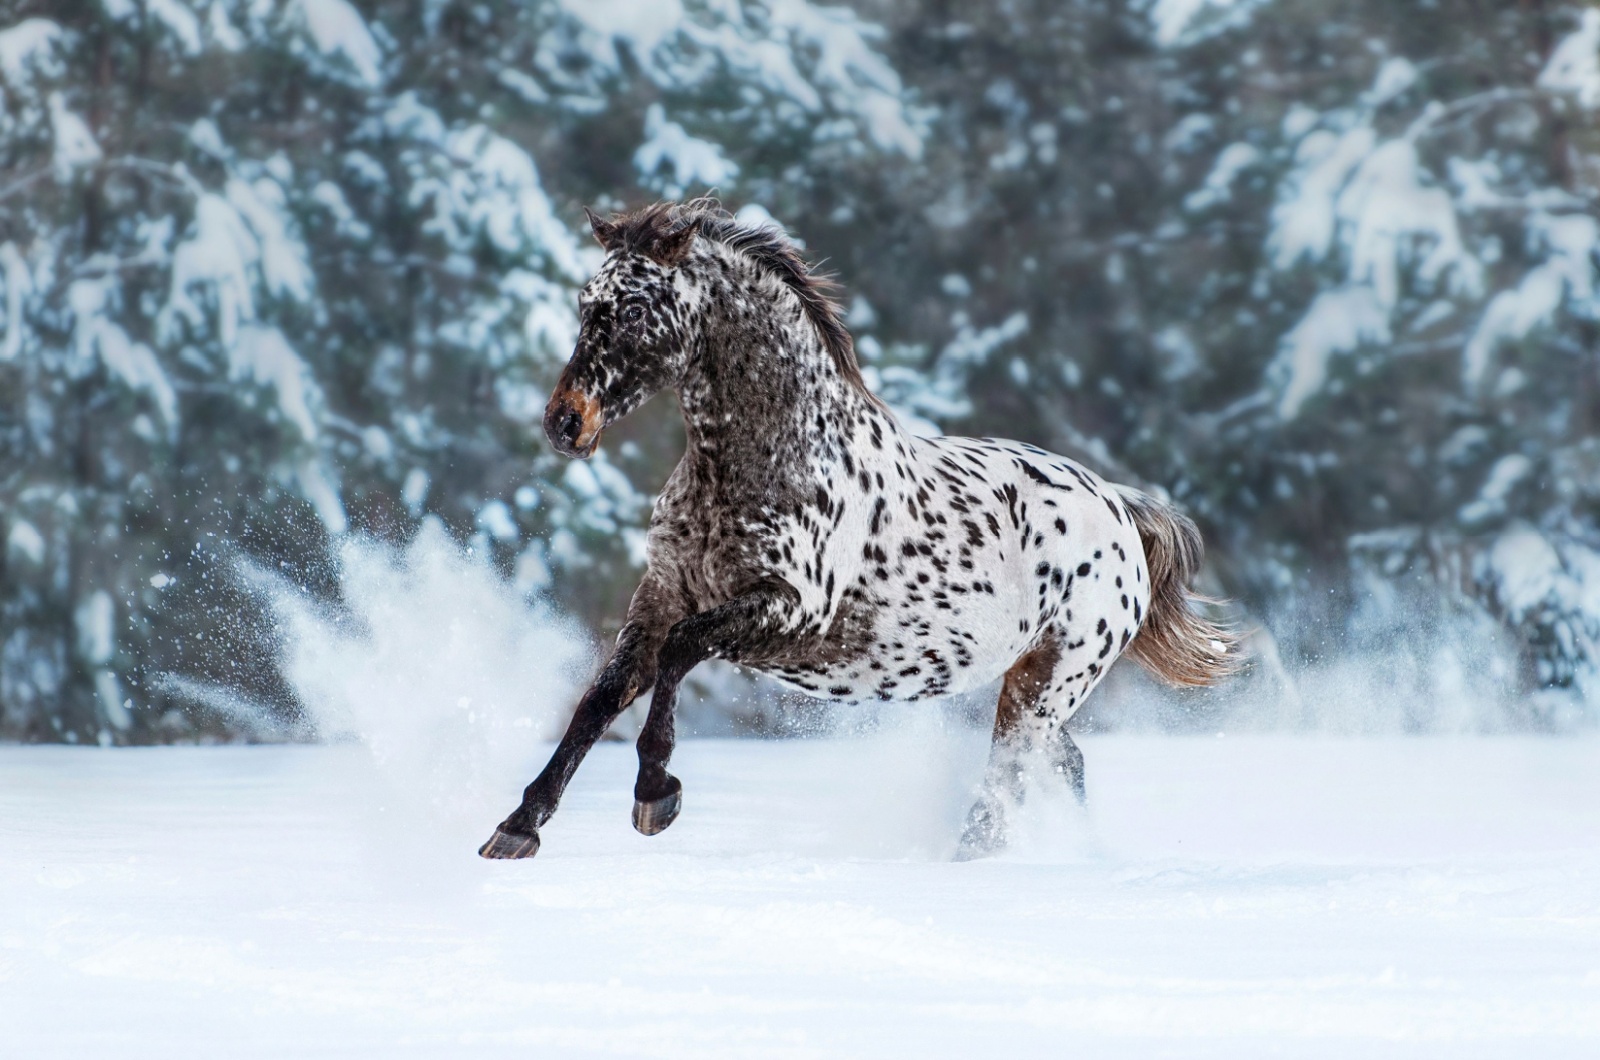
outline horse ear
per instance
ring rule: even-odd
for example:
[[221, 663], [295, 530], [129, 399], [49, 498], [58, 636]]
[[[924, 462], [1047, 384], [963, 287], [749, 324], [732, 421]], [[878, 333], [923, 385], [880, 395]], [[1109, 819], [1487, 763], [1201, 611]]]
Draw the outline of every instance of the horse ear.
[[595, 239], [605, 250], [610, 251], [615, 244], [620, 226], [614, 223], [604, 220], [585, 205], [584, 210]]
[[687, 256], [700, 229], [700, 219], [694, 219], [685, 224], [676, 231], [662, 237], [656, 241], [649, 251], [649, 256], [659, 264], [670, 267], [680, 264]]

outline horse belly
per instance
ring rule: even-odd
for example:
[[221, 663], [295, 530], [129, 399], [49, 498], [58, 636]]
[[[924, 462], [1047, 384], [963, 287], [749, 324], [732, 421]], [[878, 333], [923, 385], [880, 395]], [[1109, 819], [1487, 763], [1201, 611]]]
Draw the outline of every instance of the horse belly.
[[[754, 667], [810, 695], [838, 701], [883, 700], [911, 701], [975, 691], [999, 679], [1036, 636], [1038, 628], [1029, 594], [1032, 589], [999, 547], [968, 553], [971, 569], [963, 568], [955, 555], [948, 557], [946, 573], [937, 573], [929, 557], [903, 557], [890, 563], [891, 577], [871, 594], [871, 603], [840, 613], [829, 633], [826, 650], [811, 650], [796, 658], [768, 660]], [[925, 562], [928, 581], [919, 580]]]
[[882, 471], [862, 461], [860, 479], [882, 479], [883, 495], [859, 502], [871, 519], [840, 527], [838, 556], [826, 568], [841, 573], [842, 603], [821, 643], [805, 643], [788, 659], [749, 660], [750, 665], [812, 695], [835, 700], [915, 700], [974, 691], [998, 679], [1042, 637], [1067, 634], [1066, 647], [1085, 653], [1082, 670], [1100, 673], [1130, 640], [1148, 603], [1148, 576], [1138, 535], [1111, 488], [1062, 459], [1004, 442], [940, 439], [917, 443], [909, 476], [893, 463]]
[[997, 615], [995, 623], [975, 614], [971, 640], [950, 637], [910, 636], [893, 624], [881, 632], [883, 639], [856, 656], [831, 660], [808, 659], [792, 664], [782, 659], [753, 664], [753, 668], [790, 687], [817, 698], [841, 702], [886, 701], [914, 701], [976, 691], [998, 680], [1025, 645], [1016, 637], [997, 645], [981, 631], [993, 628], [1004, 619]]

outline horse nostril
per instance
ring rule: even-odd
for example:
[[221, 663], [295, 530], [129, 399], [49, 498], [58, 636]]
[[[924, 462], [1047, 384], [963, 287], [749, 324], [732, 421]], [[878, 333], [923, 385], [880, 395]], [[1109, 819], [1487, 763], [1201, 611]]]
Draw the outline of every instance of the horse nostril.
[[546, 407], [543, 422], [544, 431], [551, 445], [559, 452], [567, 456], [582, 457], [589, 455], [598, 439], [599, 431], [603, 425], [600, 402], [582, 391], [565, 384], [557, 388]]
[[574, 446], [583, 428], [583, 419], [579, 412], [569, 408], [565, 413], [561, 420], [558, 428], [560, 437], [569, 447]]

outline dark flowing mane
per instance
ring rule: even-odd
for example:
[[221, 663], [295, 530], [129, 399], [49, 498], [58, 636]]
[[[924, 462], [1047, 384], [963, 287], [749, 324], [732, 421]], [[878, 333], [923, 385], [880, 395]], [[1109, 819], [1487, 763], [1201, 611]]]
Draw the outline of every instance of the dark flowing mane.
[[661, 202], [609, 218], [615, 248], [656, 257], [658, 248], [669, 244], [691, 226], [698, 234], [748, 256], [765, 272], [783, 282], [795, 293], [844, 379], [870, 395], [857, 362], [852, 338], [841, 317], [841, 309], [835, 297], [839, 289], [832, 275], [816, 271], [779, 228], [769, 225], [742, 225], [715, 198], [704, 197], [682, 202]]

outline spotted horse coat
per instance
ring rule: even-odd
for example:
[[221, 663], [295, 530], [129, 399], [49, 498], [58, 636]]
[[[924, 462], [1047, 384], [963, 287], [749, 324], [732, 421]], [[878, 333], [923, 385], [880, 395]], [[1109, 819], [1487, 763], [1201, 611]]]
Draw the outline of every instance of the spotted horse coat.
[[607, 258], [580, 295], [581, 335], [545, 412], [544, 429], [554, 448], [569, 456], [589, 457], [605, 429], [661, 389], [676, 389], [686, 425], [687, 449], [655, 504], [647, 539], [648, 566], [608, 663], [583, 699], [550, 762], [479, 853], [491, 858], [530, 857], [577, 764], [621, 711], [652, 686], [655, 691], [639, 743], [634, 824], [647, 835], [668, 827], [681, 808], [681, 783], [669, 773], [678, 685], [693, 667], [711, 656], [738, 662], [823, 698], [915, 700], [974, 690], [1003, 677], [988, 774], [962, 838], [962, 856], [984, 854], [1004, 842], [1004, 806], [1017, 795], [1025, 755], [1041, 752], [1083, 797], [1082, 757], [1064, 726], [1124, 650], [1173, 684], [1207, 684], [1230, 671], [1232, 638], [1191, 610], [1185, 584], [1198, 566], [1202, 546], [1194, 525], [1170, 506], [1134, 490], [1112, 485], [1071, 460], [1010, 440], [912, 436], [865, 386], [830, 290], [776, 229], [741, 226], [711, 200], [698, 200], [590, 222]]

